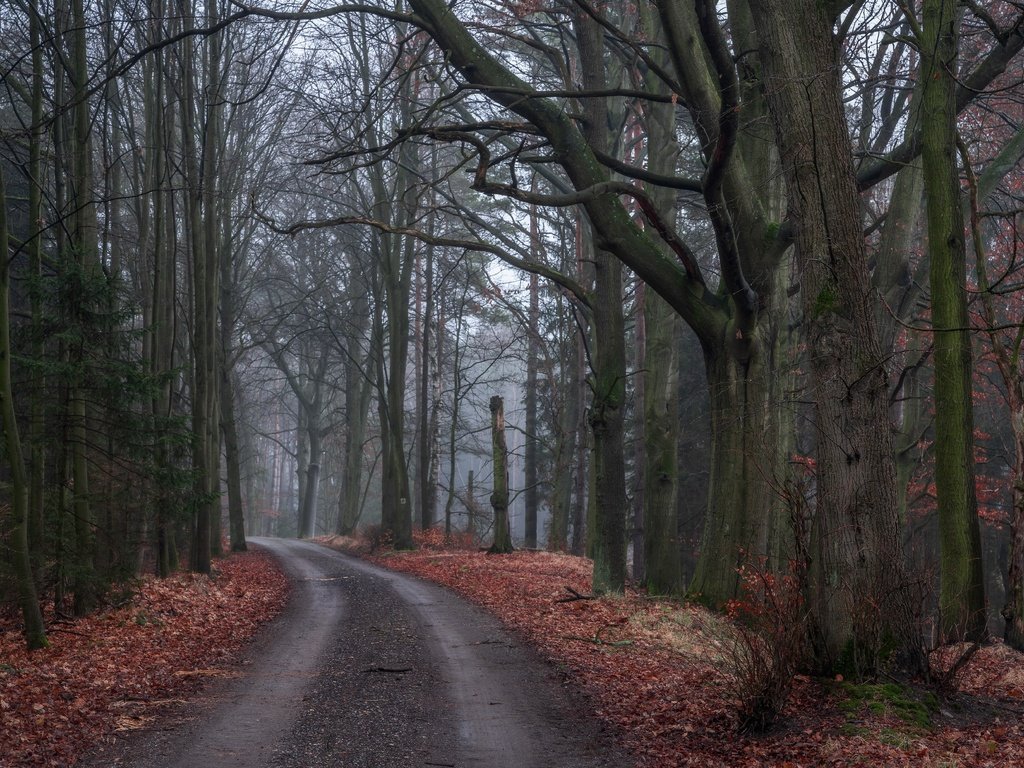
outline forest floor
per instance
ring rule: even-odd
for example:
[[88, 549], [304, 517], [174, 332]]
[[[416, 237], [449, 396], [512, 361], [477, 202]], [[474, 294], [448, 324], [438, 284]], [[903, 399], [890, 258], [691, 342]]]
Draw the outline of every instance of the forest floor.
[[167, 706], [192, 697], [207, 681], [232, 674], [230, 665], [241, 648], [282, 608], [289, 592], [289, 583], [270, 555], [254, 551], [215, 561], [213, 578], [182, 572], [162, 581], [151, 577], [133, 586], [137, 590], [124, 596], [125, 603], [76, 621], [54, 616], [52, 604], [47, 612], [50, 648], [26, 652], [17, 615], [0, 616], [0, 766], [68, 767], [101, 738], [113, 732], [135, 730], [152, 724]]
[[[729, 625], [720, 617], [694, 605], [628, 590], [625, 596], [590, 598], [589, 560], [542, 552], [518, 552], [504, 557], [446, 547], [439, 535], [419, 536], [419, 551], [367, 553], [366, 542], [333, 538], [322, 543], [360, 554], [375, 563], [444, 585], [493, 614], [556, 667], [567, 682], [582, 689], [591, 707], [641, 768], [681, 766], [779, 766], [918, 766], [941, 768], [1024, 765], [1024, 658], [998, 642], [981, 648], [957, 676], [955, 692], [885, 680], [855, 686], [841, 680], [797, 676], [780, 721], [764, 735], [740, 732], [736, 681], [732, 671]], [[268, 555], [257, 552], [217, 561], [214, 579], [187, 574], [142, 582], [133, 601], [74, 622], [49, 615], [51, 648], [29, 654], [24, 651], [15, 616], [0, 617], [0, 766], [69, 766], [102, 737], [152, 727], [168, 708], [194, 699], [204, 684], [233, 675], [231, 663], [261, 625], [280, 611], [289, 591], [287, 580]]]
[[[442, 535], [419, 536], [419, 551], [367, 554], [365, 542], [333, 537], [323, 542], [335, 548], [360, 551], [373, 562], [442, 584], [498, 616], [585, 690], [598, 716], [612, 728], [624, 748], [637, 757], [637, 766], [664, 768], [672, 766], [780, 766], [916, 766], [942, 768], [1024, 765], [1024, 657], [997, 642], [980, 648], [956, 676], [955, 691], [883, 680], [857, 686], [840, 680], [796, 676], [780, 721], [765, 734], [741, 733], [736, 705], [737, 689], [730, 661], [730, 631], [722, 618], [690, 603], [649, 597], [631, 589], [623, 596], [565, 600], [590, 593], [590, 563], [585, 559], [543, 552], [519, 552], [502, 556], [445, 547]], [[963, 648], [945, 651], [955, 657]]]

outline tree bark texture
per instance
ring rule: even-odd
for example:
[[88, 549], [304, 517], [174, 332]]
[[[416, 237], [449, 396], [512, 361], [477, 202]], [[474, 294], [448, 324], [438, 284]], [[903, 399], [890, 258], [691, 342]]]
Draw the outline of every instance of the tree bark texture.
[[11, 372], [10, 309], [10, 254], [7, 215], [7, 202], [4, 176], [0, 165], [0, 421], [3, 429], [6, 458], [10, 468], [10, 491], [12, 523], [10, 537], [18, 596], [23, 620], [23, 633], [29, 650], [47, 647], [48, 643], [35, 585], [29, 549], [29, 478], [26, 472], [13, 398], [14, 392]]
[[987, 636], [981, 541], [975, 488], [972, 383], [972, 354], [966, 290], [966, 247], [956, 144], [956, 77], [959, 13], [953, 0], [925, 0], [923, 7], [922, 76], [922, 162], [927, 202], [929, 272], [934, 339], [935, 477], [940, 536], [940, 581], [939, 614], [941, 635], [949, 641], [980, 640]]
[[893, 643], [899, 650], [915, 655], [919, 643], [913, 636], [896, 499], [892, 433], [888, 412], [888, 382], [874, 322], [874, 306], [861, 223], [860, 205], [838, 81], [841, 69], [828, 8], [811, 0], [787, 4], [758, 0], [751, 4], [759, 35], [765, 86], [787, 182], [790, 219], [795, 223], [796, 257], [801, 276], [801, 293], [809, 352], [817, 435], [817, 506], [812, 532], [813, 547], [811, 611], [817, 638], [817, 654], [822, 667], [849, 666], [863, 672], [881, 663], [883, 648]]
[[[594, 239], [595, 298], [591, 326], [594, 343], [591, 380], [592, 397], [589, 420], [593, 436], [593, 493], [590, 503], [593, 530], [588, 534], [594, 566], [593, 589], [597, 592], [621, 592], [625, 586], [627, 543], [626, 534], [625, 431], [626, 365], [622, 287], [622, 262]], [[603, 32], [596, 22], [581, 10], [574, 21], [579, 49], [582, 82], [585, 88], [599, 91], [606, 87], [608, 80], [603, 57]], [[591, 144], [605, 152], [610, 147], [608, 102], [601, 97], [584, 100], [584, 133]], [[596, 225], [591, 217], [591, 231]], [[600, 174], [607, 179], [607, 171]]]
[[499, 396], [493, 396], [490, 400], [492, 446], [493, 487], [490, 499], [494, 517], [493, 522], [494, 540], [488, 552], [494, 554], [506, 554], [513, 551], [508, 514], [509, 496], [507, 450], [503, 399]]

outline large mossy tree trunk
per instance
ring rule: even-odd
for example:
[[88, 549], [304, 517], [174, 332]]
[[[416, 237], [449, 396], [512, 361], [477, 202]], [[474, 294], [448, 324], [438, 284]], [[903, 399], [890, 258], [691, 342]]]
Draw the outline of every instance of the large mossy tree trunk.
[[645, 463], [643, 468], [644, 476], [643, 544], [645, 569], [644, 578], [649, 592], [657, 594], [676, 594], [686, 589], [682, 579], [681, 556], [677, 516], [679, 411], [677, 394], [679, 346], [678, 317], [665, 302], [650, 292], [645, 296], [644, 317], [646, 331], [645, 354], [643, 431]]
[[596, 299], [593, 317], [595, 344], [592, 378], [592, 401], [589, 417], [593, 438], [593, 497], [592, 504], [594, 529], [590, 538], [594, 563], [593, 588], [595, 592], [620, 592], [624, 589], [626, 574], [626, 493], [624, 467], [625, 389], [625, 350], [621, 287], [621, 262], [599, 248], [596, 252]]
[[972, 384], [972, 352], [966, 290], [966, 254], [956, 142], [957, 37], [960, 14], [953, 0], [925, 0], [923, 7], [922, 74], [922, 163], [927, 201], [929, 271], [934, 339], [935, 481], [940, 534], [940, 580], [939, 615], [941, 636], [950, 641], [983, 639], [987, 634], [981, 543], [975, 486]]
[[752, 337], [726, 351], [705, 348], [705, 361], [711, 413], [711, 455], [708, 503], [700, 555], [689, 592], [706, 604], [717, 607], [740, 595], [739, 569], [746, 559], [775, 569], [792, 549], [791, 533], [779, 490], [788, 470], [783, 446], [792, 445], [791, 422], [786, 416], [792, 400], [782, 371], [785, 361], [776, 358], [788, 350], [778, 348], [769, 325], [764, 323]]
[[794, 225], [817, 433], [817, 506], [812, 530], [811, 611], [817, 642], [815, 650], [820, 667], [831, 669], [842, 663], [864, 672], [882, 664], [885, 648], [894, 646], [911, 666], [920, 663], [919, 642], [913, 632], [896, 495], [892, 430], [888, 412], [888, 380], [875, 326], [874, 301], [861, 222], [861, 208], [841, 98], [840, 63], [828, 8], [812, 0], [801, 0], [789, 6], [758, 0], [751, 5], [758, 31], [766, 91], [788, 188], [789, 216]]

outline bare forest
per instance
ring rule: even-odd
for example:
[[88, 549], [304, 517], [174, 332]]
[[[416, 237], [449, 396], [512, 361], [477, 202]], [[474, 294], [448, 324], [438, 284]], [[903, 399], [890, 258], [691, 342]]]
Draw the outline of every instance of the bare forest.
[[[247, 550], [247, 537], [315, 538], [381, 552], [464, 546], [469, 569], [519, 549], [543, 564], [542, 551], [585, 557], [587, 581], [551, 582], [557, 596], [582, 607], [607, 595], [662, 597], [737, 627], [740, 730], [770, 729], [801, 680], [898, 681], [946, 688], [978, 652], [1024, 652], [1024, 129], [1024, 7], [1010, 0], [727, 0], [372, 0], [334, 5], [316, 0], [2, 0], [0, 21], [0, 615], [28, 650], [48, 647], [54, 626], [115, 608], [143, 577], [216, 572], [220, 557]], [[474, 588], [427, 560], [410, 568], [487, 604], [488, 565]], [[544, 645], [559, 632], [593, 634], [604, 651], [627, 639], [528, 622], [512, 609], [512, 625]], [[588, 670], [598, 689], [624, 672]]]

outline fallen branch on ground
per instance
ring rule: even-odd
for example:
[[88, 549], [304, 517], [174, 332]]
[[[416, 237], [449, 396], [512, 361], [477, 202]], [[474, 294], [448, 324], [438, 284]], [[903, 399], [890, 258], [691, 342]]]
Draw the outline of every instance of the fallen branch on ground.
[[559, 598], [554, 601], [556, 603], [566, 603], [581, 600], [592, 600], [597, 599], [598, 596], [593, 594], [582, 594], [570, 586], [563, 587], [572, 595], [568, 597]]

